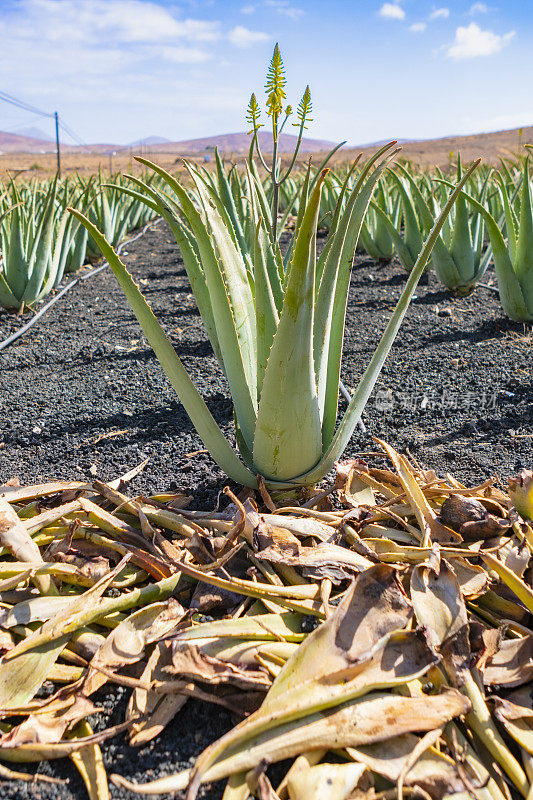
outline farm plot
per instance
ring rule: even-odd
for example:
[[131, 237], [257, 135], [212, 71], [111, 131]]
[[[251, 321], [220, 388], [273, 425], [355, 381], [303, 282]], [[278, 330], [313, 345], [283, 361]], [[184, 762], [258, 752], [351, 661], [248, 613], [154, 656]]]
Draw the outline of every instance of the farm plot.
[[[2, 433], [0, 455], [0, 483], [17, 476], [22, 485], [55, 479], [88, 481], [111, 480], [149, 458], [148, 466], [130, 483], [129, 495], [165, 490], [193, 495], [192, 508], [212, 509], [227, 480], [208, 456], [146, 342], [113, 276], [107, 270], [75, 287], [28, 336], [0, 354]], [[470, 486], [497, 473], [504, 479], [530, 464], [532, 431], [531, 342], [527, 329], [503, 317], [496, 294], [481, 287], [468, 299], [450, 299], [430, 273], [428, 284], [420, 286], [363, 417], [367, 432], [356, 431], [345, 457], [376, 450], [372, 434], [390, 442], [442, 477], [447, 471]], [[215, 416], [229, 437], [232, 426], [232, 405], [225, 383], [209, 345], [176, 247], [168, 231], [160, 226], [127, 248], [123, 256]], [[107, 769], [143, 783], [190, 766], [189, 760], [232, 725], [229, 712], [190, 700], [162, 735], [141, 750], [129, 748], [123, 735], [101, 745]], [[405, 280], [405, 272], [395, 260], [383, 265], [357, 255], [349, 295], [342, 380], [349, 389], [354, 386], [375, 347]], [[41, 799], [82, 797], [81, 781], [64, 761], [44, 763], [41, 772], [71, 779], [68, 785], [29, 787], [21, 783], [3, 783], [6, 799], [40, 795]], [[120, 687], [95, 696], [105, 710], [94, 725], [96, 729], [122, 722], [128, 691]], [[0, 314], [1, 339], [20, 324], [12, 315]], [[365, 456], [371, 466], [385, 466], [383, 456]], [[126, 796], [125, 790], [111, 786], [112, 797]], [[221, 797], [219, 786], [205, 797]]]

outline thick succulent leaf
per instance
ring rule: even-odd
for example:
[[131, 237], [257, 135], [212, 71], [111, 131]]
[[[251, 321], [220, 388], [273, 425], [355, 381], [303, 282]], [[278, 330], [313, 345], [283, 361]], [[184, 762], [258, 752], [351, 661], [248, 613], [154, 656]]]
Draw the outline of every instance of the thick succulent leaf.
[[514, 266], [516, 276], [520, 282], [528, 310], [533, 311], [533, 213], [532, 209], [528, 159], [524, 160], [520, 208], [519, 229]]
[[254, 463], [263, 476], [280, 480], [289, 480], [298, 474], [303, 464], [310, 468], [319, 460], [321, 452], [321, 427], [316, 387], [313, 354], [314, 288], [316, 249], [316, 230], [323, 177], [317, 184], [308, 204], [296, 244], [282, 311], [266, 369], [259, 403], [253, 449]]
[[528, 308], [521, 284], [515, 272], [509, 251], [498, 225], [488, 210], [474, 198], [465, 193], [465, 197], [472, 206], [484, 217], [491, 243], [500, 299], [505, 313], [512, 319], [519, 322], [533, 321], [533, 308]]
[[218, 186], [218, 191], [234, 230], [241, 253], [249, 255], [248, 248], [238, 213], [235, 204], [234, 199], [229, 182], [217, 149], [216, 147], [215, 152], [215, 159], [217, 172]]
[[166, 335], [125, 267], [97, 228], [78, 212], [71, 211], [88, 230], [98, 244], [116, 276], [135, 314], [161, 365], [184, 406], [200, 437], [214, 459], [225, 472], [235, 480], [245, 485], [256, 486], [256, 477], [241, 462], [225, 438], [190, 378]]
[[269, 237], [261, 219], [257, 225], [253, 260], [254, 266], [255, 292], [256, 331], [257, 343], [257, 393], [260, 398], [265, 373], [271, 348], [279, 321], [278, 313], [271, 285], [267, 263], [268, 253], [272, 254]]
[[[212, 293], [211, 284], [214, 283], [225, 301], [225, 311], [237, 341], [238, 351], [237, 371], [233, 366], [235, 361], [235, 353], [227, 353], [228, 347], [219, 331], [219, 341], [237, 417], [249, 448], [253, 440], [253, 431], [255, 424], [255, 413], [257, 406], [257, 367], [255, 313], [254, 301], [246, 266], [242, 257], [235, 245], [231, 235], [214, 205], [210, 201], [204, 186], [197, 179], [196, 186], [201, 199], [209, 230], [218, 255], [216, 262], [218, 274], [212, 275], [204, 262], [204, 269], [208, 287], [212, 296], [212, 304], [215, 323], [222, 310]], [[242, 362], [246, 385], [243, 387], [240, 366]]]
[[314, 338], [315, 369], [322, 425], [322, 450], [328, 447], [333, 435], [337, 413], [338, 397], [346, 308], [352, 262], [362, 224], [375, 186], [388, 162], [393, 158], [397, 151], [391, 153], [368, 175], [378, 159], [394, 146], [395, 142], [391, 142], [377, 151], [364, 167], [350, 195], [333, 237], [333, 241], [324, 266], [316, 303]]
[[[458, 271], [447, 246], [441, 235], [439, 235], [434, 244], [431, 255], [431, 261], [439, 275], [439, 280], [448, 288], [452, 289], [460, 284], [460, 279]], [[434, 223], [433, 213], [430, 209], [415, 180], [410, 174], [402, 165], [398, 165], [398, 168], [407, 179], [409, 183], [420, 219], [423, 225], [428, 232], [432, 230]]]
[[418, 282], [425, 268], [434, 245], [439, 236], [442, 225], [464, 184], [478, 165], [478, 160], [469, 169], [462, 180], [450, 195], [448, 200], [426, 241], [415, 266], [409, 276], [401, 296], [370, 363], [362, 377], [358, 387], [330, 444], [319, 463], [316, 467], [300, 477], [297, 481], [307, 485], [315, 483], [323, 477], [334, 465], [346, 447], [376, 382], [384, 362], [391, 348]]
[[206, 210], [214, 227], [212, 232], [218, 248], [220, 259], [229, 258], [224, 264], [217, 258], [210, 235], [200, 215], [187, 193], [174, 177], [157, 165], [145, 159], [135, 157], [139, 162], [152, 169], [161, 176], [175, 193], [198, 245], [202, 264], [212, 304], [215, 323], [226, 374], [242, 433], [250, 449], [252, 444], [256, 413], [256, 395], [255, 340], [250, 333], [255, 325], [255, 314], [245, 267], [238, 255], [230, 235], [217, 214], [208, 201]]
[[29, 304], [35, 302], [39, 297], [46, 274], [46, 270], [52, 268], [52, 244], [54, 233], [54, 211], [57, 177], [49, 192], [48, 200], [44, 211], [42, 221], [37, 231], [35, 240], [29, 260], [29, 278], [22, 299]]
[[[417, 257], [418, 253], [413, 257], [407, 243], [404, 239], [391, 220], [387, 216], [383, 210], [372, 201], [371, 205], [375, 214], [381, 219], [382, 223], [388, 230], [394, 245], [395, 251], [406, 272], [410, 272], [413, 267]], [[422, 248], [423, 242], [420, 236], [420, 249]]]
[[5, 277], [0, 272], [0, 307], [11, 309], [12, 308], [18, 308], [20, 305], [20, 300], [14, 295], [6, 281]]
[[[6, 261], [5, 266], [5, 278], [12, 294], [16, 297], [18, 301], [22, 300], [27, 280], [27, 273], [26, 254], [23, 239], [23, 221], [22, 220], [18, 202], [13, 211], [10, 222], [10, 234]], [[14, 194], [14, 199], [18, 201], [18, 196]]]

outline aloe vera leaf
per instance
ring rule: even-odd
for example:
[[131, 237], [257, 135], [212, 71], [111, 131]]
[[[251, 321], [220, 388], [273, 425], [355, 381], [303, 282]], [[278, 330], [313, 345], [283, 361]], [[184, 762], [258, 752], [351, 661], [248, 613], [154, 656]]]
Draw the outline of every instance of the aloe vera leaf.
[[528, 309], [520, 282], [516, 276], [511, 257], [501, 232], [495, 220], [487, 209], [471, 196], [465, 193], [466, 200], [484, 216], [491, 243], [495, 269], [497, 278], [500, 300], [505, 313], [512, 319], [519, 322], [529, 321], [533, 320], [533, 310]]
[[267, 260], [267, 251], [271, 249], [268, 235], [261, 218], [257, 225], [253, 262], [254, 266], [255, 292], [256, 333], [257, 341], [257, 393], [260, 398], [266, 368], [271, 348], [279, 321], [278, 313], [268, 273]]
[[278, 328], [271, 348], [262, 388], [257, 417], [253, 448], [254, 465], [266, 477], [284, 480], [290, 479], [299, 473], [302, 463], [309, 468], [317, 462], [321, 453], [321, 427], [315, 379], [313, 352], [314, 292], [316, 248], [316, 228], [323, 175], [310, 198], [298, 236]]
[[396, 142], [391, 142], [376, 152], [362, 171], [352, 191], [334, 236], [334, 242], [325, 264], [317, 300], [314, 347], [316, 376], [322, 420], [322, 444], [323, 452], [329, 445], [334, 433], [338, 404], [339, 385], [346, 310], [352, 261], [363, 221], [376, 183], [386, 166], [398, 151], [391, 151], [368, 177], [370, 169], [381, 155], [385, 155]]
[[[27, 282], [27, 271], [26, 254], [23, 239], [23, 233], [22, 229], [23, 223], [19, 209], [18, 202], [13, 211], [10, 222], [10, 232], [8, 248], [4, 271], [5, 276], [5, 280], [11, 292], [17, 299], [20, 304]], [[14, 194], [14, 200], [18, 201], [18, 195]]]
[[252, 349], [251, 327], [252, 321], [246, 315], [253, 312], [253, 303], [244, 265], [238, 258], [231, 238], [221, 221], [216, 219], [216, 212], [210, 208], [210, 217], [215, 227], [213, 233], [230, 261], [232, 269], [223, 269], [215, 253], [212, 240], [202, 219], [187, 193], [173, 177], [159, 166], [141, 157], [135, 157], [138, 161], [158, 173], [176, 194], [198, 244], [202, 265], [213, 307], [216, 311], [215, 322], [226, 374], [242, 432], [249, 448], [253, 439], [256, 413], [256, 373], [253, 363], [256, 354]]
[[462, 187], [479, 163], [475, 161], [450, 196], [428, 237], [413, 269], [408, 278], [405, 287], [369, 365], [365, 371], [339, 426], [331, 442], [316, 467], [300, 477], [299, 481], [307, 485], [315, 483], [332, 468], [346, 447], [375, 384], [382, 366], [391, 348], [418, 282], [424, 270], [433, 247], [439, 235], [443, 223]]
[[194, 385], [166, 335], [125, 267], [97, 228], [75, 209], [71, 211], [88, 230], [102, 250], [128, 299], [142, 328], [166, 374], [184, 406], [200, 437], [214, 459], [225, 472], [235, 480], [245, 485], [256, 486], [257, 480], [253, 473], [244, 466], [225, 438], [198, 391]]
[[525, 159], [522, 183], [520, 210], [519, 229], [514, 265], [515, 273], [520, 283], [526, 304], [529, 310], [533, 312], [533, 214], [532, 209], [528, 159]]

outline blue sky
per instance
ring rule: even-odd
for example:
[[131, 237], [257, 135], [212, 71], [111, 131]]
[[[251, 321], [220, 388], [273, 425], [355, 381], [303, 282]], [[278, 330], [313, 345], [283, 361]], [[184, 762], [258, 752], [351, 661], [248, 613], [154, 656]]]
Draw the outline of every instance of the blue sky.
[[[0, 89], [48, 111], [56, 109], [83, 140], [123, 143], [156, 134], [174, 140], [243, 130], [245, 110], [251, 90], [261, 97], [265, 73], [274, 43], [279, 40], [287, 71], [289, 101], [295, 106], [307, 82], [311, 87], [314, 110], [309, 136], [357, 144], [389, 138], [424, 138], [533, 125], [533, 0], [453, 0], [351, 0], [225, 0], [0, 0]], [[0, 103], [0, 131], [35, 124], [44, 130], [50, 123]]]

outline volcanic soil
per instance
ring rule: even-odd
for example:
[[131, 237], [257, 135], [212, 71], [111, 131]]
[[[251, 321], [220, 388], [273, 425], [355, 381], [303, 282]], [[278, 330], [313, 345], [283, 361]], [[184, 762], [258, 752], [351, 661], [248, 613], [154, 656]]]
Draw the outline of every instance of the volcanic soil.
[[[149, 457], [147, 468], [131, 483], [131, 492], [147, 493], [159, 489], [181, 489], [193, 496], [193, 508], [213, 508], [227, 479], [207, 453], [145, 339], [110, 269], [80, 282], [47, 313], [29, 333], [0, 353], [0, 484], [15, 476], [24, 484], [60, 479], [114, 479]], [[431, 273], [427, 285], [420, 285], [363, 417], [367, 432], [357, 429], [345, 454], [349, 456], [376, 450], [372, 435], [378, 436], [440, 475], [450, 474], [471, 485], [495, 475], [504, 480], [524, 467], [532, 467], [533, 417], [533, 335], [531, 330], [505, 319], [496, 292], [480, 286], [468, 299], [451, 298]], [[178, 250], [168, 230], [161, 223], [122, 251], [122, 255], [219, 424], [232, 441], [232, 404], [225, 381], [205, 334]], [[129, 748], [124, 735], [108, 741], [102, 747], [106, 769], [143, 782], [190, 766], [198, 752], [232, 725], [228, 712], [190, 700], [161, 736], [142, 749]], [[356, 255], [348, 306], [342, 377], [345, 385], [353, 391], [376, 345], [404, 284], [405, 274], [397, 260], [381, 265]], [[40, 765], [39, 772], [69, 779], [63, 786], [2, 782], [4, 800], [77, 800], [86, 796], [80, 777], [67, 760]], [[96, 697], [106, 712], [94, 720], [96, 729], [123, 721], [128, 690], [117, 688]], [[13, 315], [0, 311], [0, 342], [22, 323]], [[202, 795], [213, 800], [223, 793], [217, 785]], [[111, 785], [113, 800], [131, 795]], [[484, 282], [495, 285], [494, 273], [489, 269]]]

